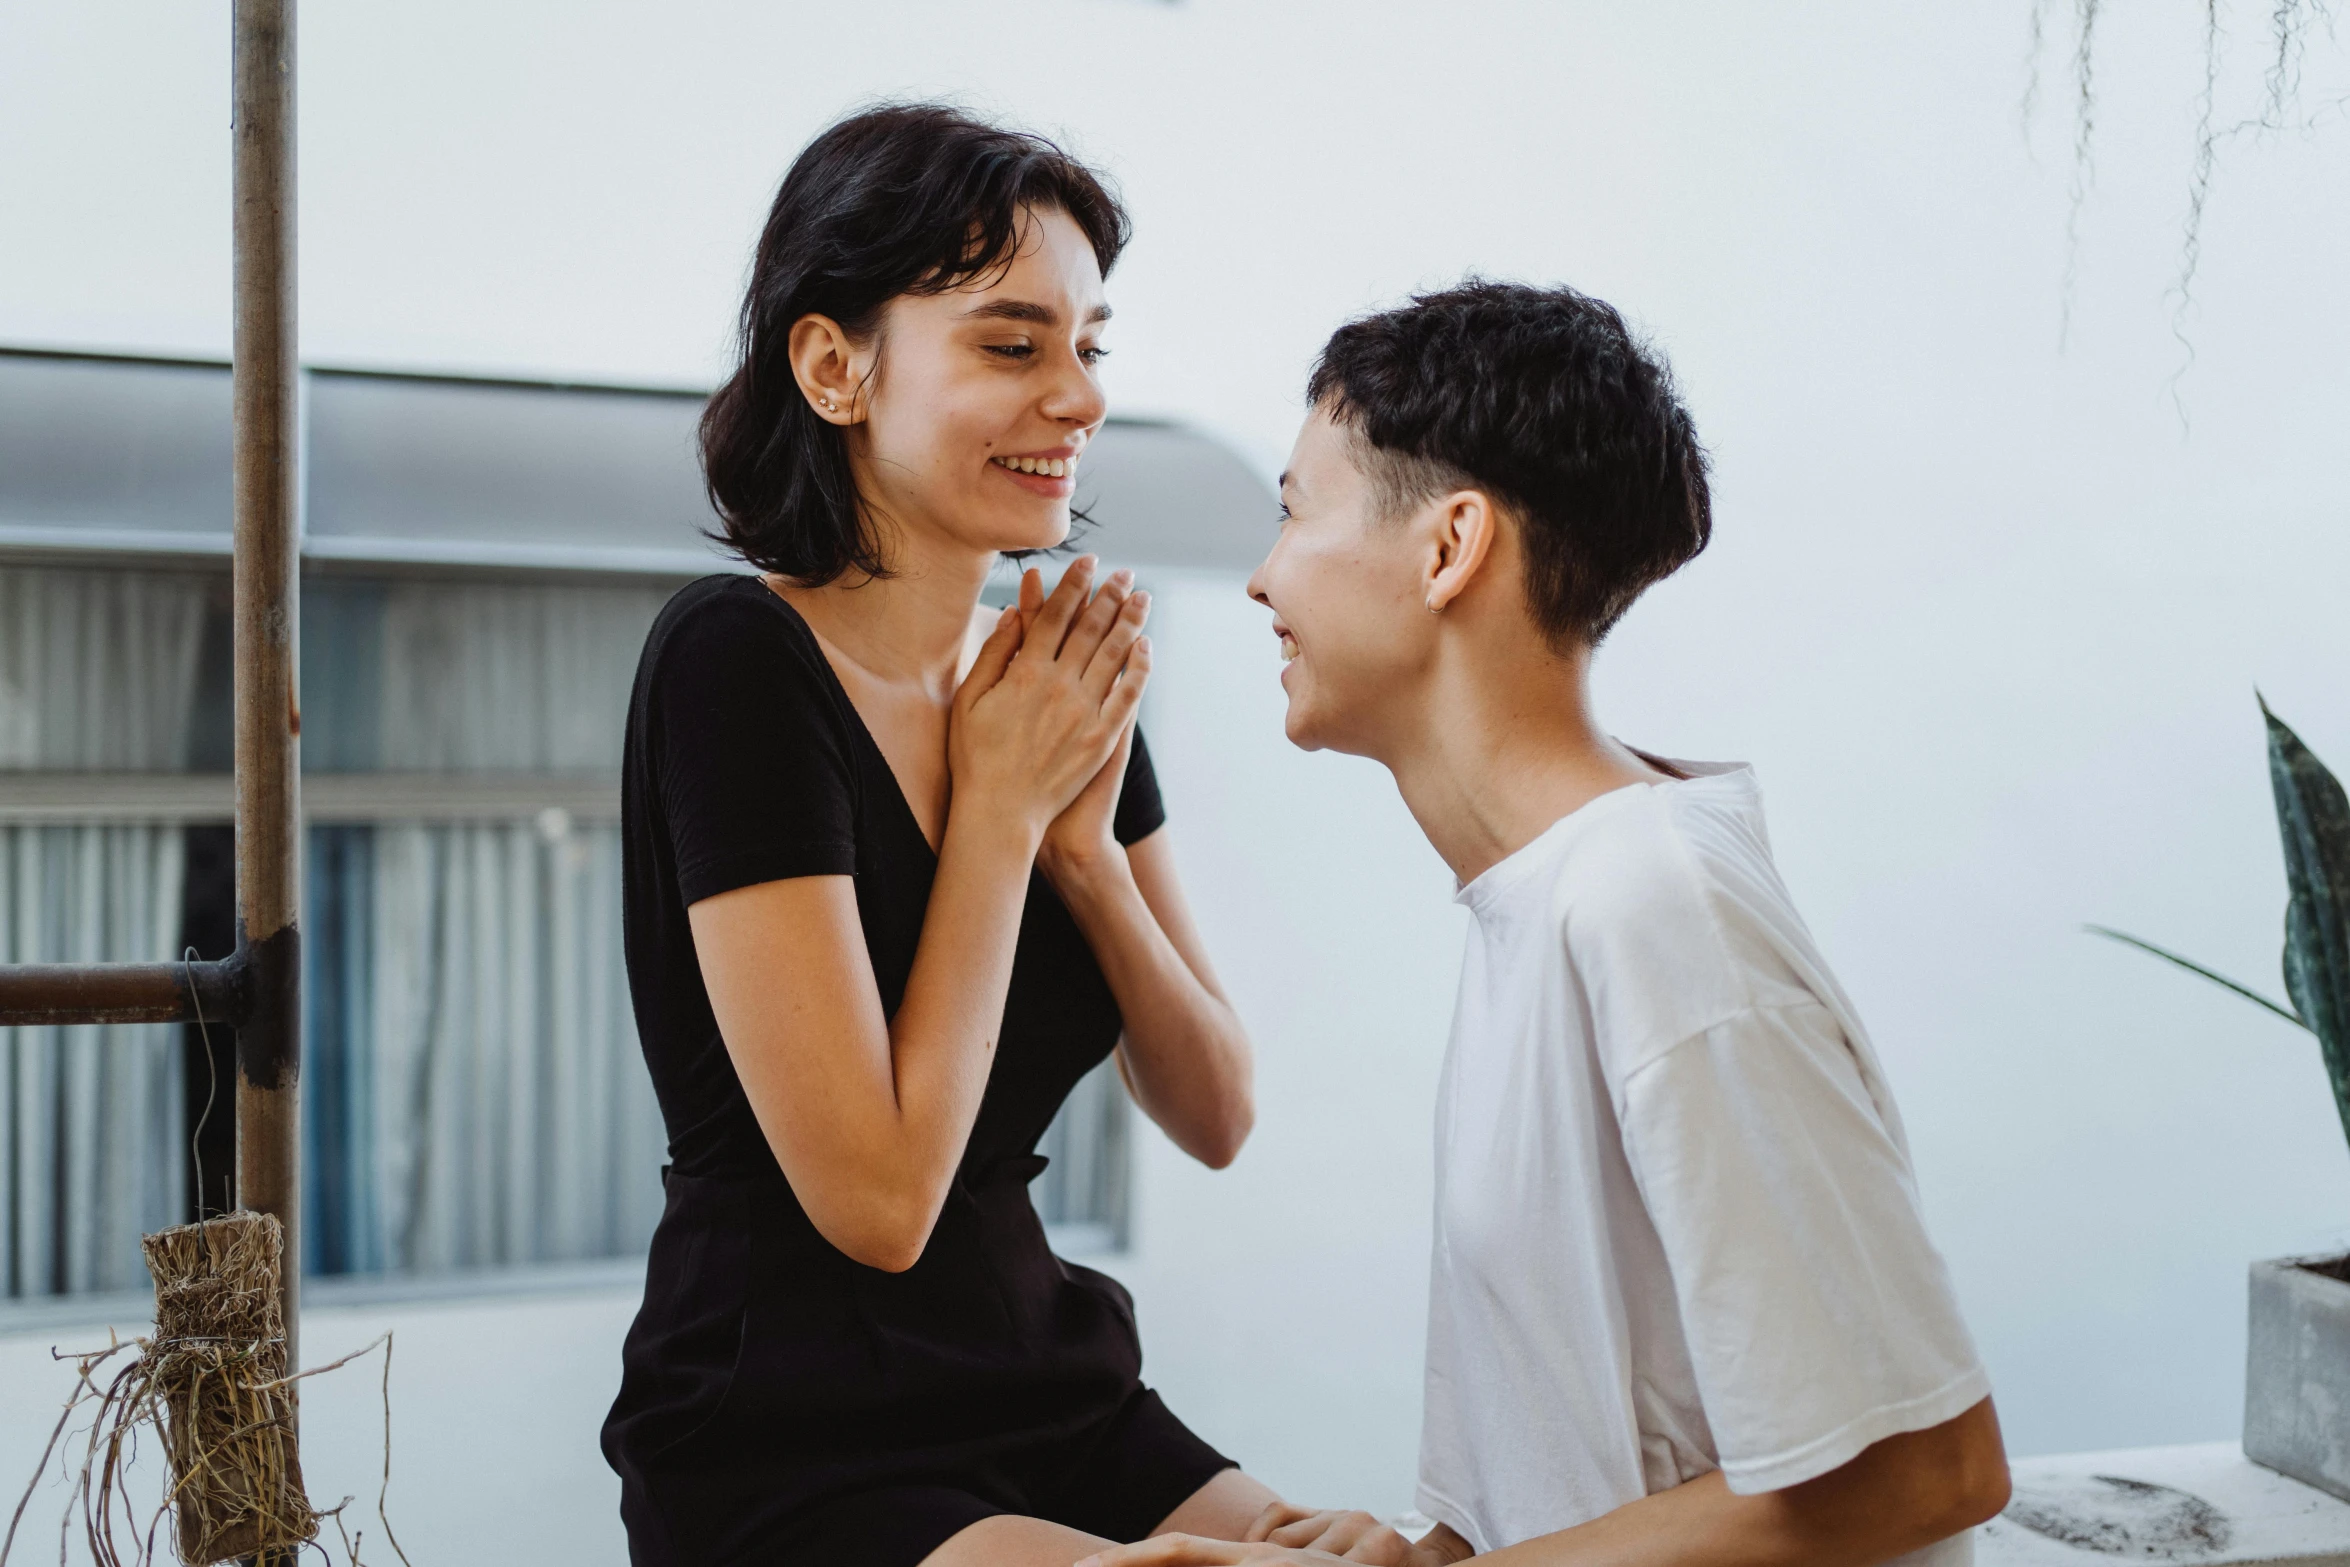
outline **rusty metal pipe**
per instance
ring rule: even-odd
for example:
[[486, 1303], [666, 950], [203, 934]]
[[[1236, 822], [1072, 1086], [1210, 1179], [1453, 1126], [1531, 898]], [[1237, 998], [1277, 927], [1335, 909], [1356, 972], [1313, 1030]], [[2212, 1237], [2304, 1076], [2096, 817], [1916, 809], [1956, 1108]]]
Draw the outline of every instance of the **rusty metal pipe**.
[[300, 793], [297, 665], [300, 476], [295, 278], [295, 0], [234, 0], [232, 79], [234, 309], [232, 392], [233, 587], [238, 948], [230, 960], [191, 964], [0, 966], [0, 1025], [190, 1021], [197, 1003], [237, 1028], [237, 1200], [241, 1206], [276, 1215], [284, 1226], [283, 1302], [290, 1364], [298, 1366], [300, 1259]]
[[240, 1206], [278, 1216], [285, 1230], [284, 1303], [289, 1365], [298, 1366], [300, 1258], [300, 1064], [298, 592], [300, 479], [296, 313], [295, 0], [235, 0], [233, 23], [233, 581], [237, 885], [240, 956], [246, 961], [249, 1004], [237, 1037], [237, 1195]]
[[163, 1023], [195, 1021], [198, 1007], [206, 1024], [233, 1028], [241, 1022], [246, 1006], [245, 966], [240, 956], [222, 960], [190, 963], [0, 966], [0, 1026], [36, 1026], [99, 1023]]

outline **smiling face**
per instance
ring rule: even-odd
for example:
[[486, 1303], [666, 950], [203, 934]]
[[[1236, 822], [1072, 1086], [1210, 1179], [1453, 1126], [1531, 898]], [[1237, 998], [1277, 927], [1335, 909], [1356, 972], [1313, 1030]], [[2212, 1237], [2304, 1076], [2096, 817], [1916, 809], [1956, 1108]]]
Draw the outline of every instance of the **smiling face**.
[[1436, 618], [1425, 605], [1432, 542], [1417, 518], [1382, 518], [1375, 488], [1353, 461], [1356, 436], [1317, 407], [1299, 435], [1281, 486], [1283, 517], [1279, 538], [1248, 584], [1249, 595], [1271, 608], [1285, 663], [1280, 677], [1288, 699], [1285, 733], [1296, 746], [1379, 756], [1383, 735], [1398, 715], [1396, 698], [1428, 670], [1436, 650]]
[[925, 541], [976, 551], [1031, 550], [1058, 545], [1069, 531], [1075, 470], [1107, 412], [1096, 371], [1108, 312], [1096, 253], [1077, 224], [1063, 212], [1030, 210], [1010, 264], [945, 294], [907, 294], [889, 302], [875, 337], [849, 353], [841, 402], [856, 479], [889, 548]]

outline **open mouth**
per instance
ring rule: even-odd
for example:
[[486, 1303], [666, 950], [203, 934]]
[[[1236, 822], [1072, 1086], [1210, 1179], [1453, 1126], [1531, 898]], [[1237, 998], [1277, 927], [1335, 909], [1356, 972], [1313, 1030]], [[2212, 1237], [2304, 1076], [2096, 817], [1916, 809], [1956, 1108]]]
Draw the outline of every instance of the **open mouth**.
[[1300, 656], [1300, 648], [1294, 636], [1285, 626], [1276, 621], [1273, 629], [1279, 641], [1281, 660], [1286, 665]]
[[998, 456], [989, 459], [993, 464], [1016, 474], [1052, 479], [1073, 478], [1081, 455], [1072, 453], [1064, 457]]

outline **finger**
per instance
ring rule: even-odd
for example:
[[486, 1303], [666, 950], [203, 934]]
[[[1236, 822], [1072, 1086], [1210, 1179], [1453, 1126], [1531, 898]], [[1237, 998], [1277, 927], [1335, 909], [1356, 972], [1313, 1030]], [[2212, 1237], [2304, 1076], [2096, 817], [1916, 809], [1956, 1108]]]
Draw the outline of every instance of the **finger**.
[[1394, 1567], [1409, 1560], [1411, 1543], [1390, 1526], [1382, 1525], [1367, 1533], [1342, 1555], [1345, 1560], [1368, 1564], [1372, 1567]]
[[1244, 1548], [1232, 1542], [1213, 1541], [1182, 1534], [1168, 1534], [1111, 1549], [1076, 1563], [1074, 1567], [1210, 1567], [1246, 1560], [1238, 1552]]
[[[1085, 687], [1098, 702], [1107, 696], [1133, 646], [1141, 637], [1149, 613], [1150, 599], [1148, 593], [1138, 591], [1126, 600], [1096, 648], [1084, 674]], [[1074, 633], [1071, 639], [1072, 646], [1078, 641]]]
[[1045, 602], [1045, 598], [1040, 571], [1032, 567], [1023, 572], [1020, 580], [1017, 606], [1025, 629], [1032, 627]]
[[1146, 636], [1137, 640], [1128, 654], [1117, 684], [1102, 705], [1102, 715], [1113, 724], [1130, 725], [1137, 711], [1150, 673], [1152, 656], [1150, 639]]
[[[1299, 1520], [1315, 1516], [1315, 1510], [1284, 1501], [1275, 1501], [1264, 1508], [1241, 1537], [1244, 1542], [1258, 1542], [1268, 1539], [1274, 1531]], [[1120, 750], [1126, 749], [1131, 742], [1122, 739]], [[1112, 760], [1113, 764], [1119, 760], [1114, 753]]]
[[1058, 656], [1072, 663], [1080, 673], [1086, 668], [1092, 654], [1115, 625], [1130, 597], [1133, 579], [1132, 571], [1121, 569], [1110, 576], [1087, 604], [1071, 627]]
[[1076, 616], [1086, 605], [1096, 563], [1094, 556], [1085, 556], [1070, 565], [1036, 616], [1027, 646], [1039, 655], [1048, 658], [1057, 657], [1062, 642]]
[[1359, 1511], [1325, 1511], [1276, 1531], [1272, 1538], [1273, 1543], [1315, 1549], [1334, 1555], [1341, 1554], [1367, 1533], [1379, 1527], [1377, 1519]]
[[1023, 640], [1023, 625], [1016, 606], [1009, 606], [1000, 615], [995, 627], [985, 640], [972, 666], [958, 688], [957, 697], [966, 703], [984, 694], [1000, 681]]
[[1363, 1512], [1350, 1512], [1338, 1515], [1317, 1539], [1311, 1542], [1312, 1548], [1334, 1555], [1343, 1555], [1383, 1527], [1378, 1520]]

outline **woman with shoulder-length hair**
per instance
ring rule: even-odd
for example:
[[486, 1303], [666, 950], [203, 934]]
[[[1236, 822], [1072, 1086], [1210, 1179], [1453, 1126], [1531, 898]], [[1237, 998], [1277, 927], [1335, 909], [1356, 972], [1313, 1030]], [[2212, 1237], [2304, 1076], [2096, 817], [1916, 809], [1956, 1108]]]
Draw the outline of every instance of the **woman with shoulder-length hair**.
[[626, 957], [639, 1032], [670, 1135], [667, 1199], [605, 1438], [637, 1567], [850, 1563], [866, 1567], [1064, 1567], [1102, 1544], [1172, 1529], [1237, 1538], [1276, 1498], [1184, 1427], [1143, 1383], [1131, 1301], [1115, 1282], [1053, 1256], [1028, 1194], [1039, 1139], [1075, 1082], [1114, 1050], [1133, 1096], [1179, 1145], [1213, 1167], [1232, 1160], [1252, 1124], [1250, 1047], [1207, 962], [1176, 878], [1154, 775], [1133, 721], [1150, 662], [1145, 593], [1079, 559], [1048, 598], [1033, 571], [1000, 617], [977, 603], [997, 556], [1064, 542], [1076, 469], [1102, 422], [1103, 280], [1129, 235], [1127, 217], [1096, 175], [1048, 143], [941, 107], [896, 106], [856, 115], [817, 137], [785, 177], [761, 239], [742, 319], [742, 363], [703, 416], [705, 473], [729, 546], [762, 574], [708, 577], [678, 593], [649, 632], [627, 721], [624, 799]]

